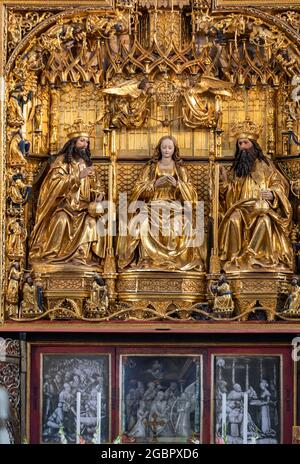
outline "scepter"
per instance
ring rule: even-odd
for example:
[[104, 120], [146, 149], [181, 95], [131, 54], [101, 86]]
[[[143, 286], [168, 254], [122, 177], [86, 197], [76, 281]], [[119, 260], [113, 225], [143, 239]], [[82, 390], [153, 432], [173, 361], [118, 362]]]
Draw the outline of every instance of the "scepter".
[[103, 272], [103, 276], [107, 285], [109, 302], [110, 301], [113, 305], [116, 299], [115, 282], [117, 276], [114, 250], [113, 243], [113, 239], [115, 227], [115, 218], [116, 214], [115, 210], [116, 198], [116, 162], [117, 158], [116, 141], [116, 131], [113, 126], [106, 131], [109, 133], [109, 153], [110, 157], [108, 185], [108, 229], [107, 227], [108, 235], [107, 246]]
[[216, 94], [215, 99], [216, 125], [212, 132], [213, 141], [210, 147], [210, 183], [211, 205], [212, 215], [211, 213], [212, 225], [212, 244], [209, 267], [210, 267], [210, 273], [219, 273], [220, 271], [219, 249], [218, 244], [218, 227], [219, 205], [219, 166], [218, 159], [220, 159], [222, 155], [222, 132], [221, 125], [222, 123], [221, 96]]

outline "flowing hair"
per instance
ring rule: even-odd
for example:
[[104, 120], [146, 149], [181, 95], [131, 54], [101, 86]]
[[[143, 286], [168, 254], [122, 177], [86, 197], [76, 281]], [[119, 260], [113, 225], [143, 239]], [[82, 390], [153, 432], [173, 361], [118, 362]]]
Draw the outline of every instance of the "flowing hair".
[[155, 177], [155, 171], [157, 163], [162, 157], [160, 146], [163, 141], [168, 139], [172, 141], [174, 145], [174, 152], [172, 156], [172, 158], [174, 161], [176, 166], [178, 166], [182, 164], [182, 160], [179, 154], [179, 148], [176, 140], [174, 137], [167, 135], [168, 136], [163, 136], [159, 141], [154, 150], [154, 153], [152, 158], [150, 161], [150, 178]]
[[80, 150], [76, 147], [76, 143], [79, 138], [80, 137], [75, 137], [66, 142], [62, 149], [59, 151], [58, 155], [64, 155], [64, 159], [65, 163], [70, 164], [73, 158], [73, 153], [75, 152], [76, 153], [86, 162], [87, 166], [91, 166], [93, 164], [91, 160], [91, 155], [89, 145], [90, 147], [89, 141], [86, 150]]
[[160, 146], [161, 146], [162, 142], [168, 139], [172, 141], [174, 145], [174, 152], [172, 156], [172, 158], [176, 164], [181, 164], [182, 162], [181, 158], [179, 154], [179, 148], [176, 139], [172, 136], [166, 135], [161, 138], [156, 146], [154, 150], [154, 153], [152, 158], [151, 163], [157, 163], [162, 157]]

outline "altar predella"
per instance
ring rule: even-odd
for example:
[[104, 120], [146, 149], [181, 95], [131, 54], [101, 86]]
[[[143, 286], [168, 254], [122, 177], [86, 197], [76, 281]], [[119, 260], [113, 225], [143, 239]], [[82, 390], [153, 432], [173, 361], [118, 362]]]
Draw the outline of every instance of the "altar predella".
[[247, 320], [300, 321], [299, 272], [299, 203], [300, 193], [298, 145], [299, 123], [300, 58], [298, 36], [290, 31], [299, 26], [299, 17], [279, 11], [275, 18], [262, 8], [243, 8], [240, 12], [206, 0], [130, 1], [117, 0], [113, 5], [104, 2], [97, 8], [50, 8], [46, 11], [13, 7], [8, 10], [5, 95], [6, 101], [5, 143], [4, 147], [6, 190], [2, 192], [5, 209], [5, 253], [1, 257], [4, 270], [4, 299], [0, 315], [1, 321], [33, 321], [43, 319], [72, 319], [100, 323], [117, 320], [243, 321]]

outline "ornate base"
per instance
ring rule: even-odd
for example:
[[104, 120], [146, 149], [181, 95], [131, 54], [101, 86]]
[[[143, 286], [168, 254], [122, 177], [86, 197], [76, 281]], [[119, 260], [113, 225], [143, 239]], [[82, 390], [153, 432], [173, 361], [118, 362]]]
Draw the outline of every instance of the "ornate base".
[[232, 317], [234, 313], [234, 309], [222, 310], [218, 310], [214, 309], [212, 313], [214, 317], [224, 318], [228, 318]]
[[35, 318], [42, 314], [42, 312], [41, 310], [33, 309], [35, 308], [29, 309], [22, 309], [21, 307], [20, 311], [22, 319], [23, 318]]
[[156, 317], [167, 318], [175, 315], [181, 319], [185, 319], [189, 318], [191, 306], [197, 302], [201, 302], [205, 300], [206, 285], [204, 273], [190, 272], [177, 272], [147, 271], [139, 270], [141, 271], [127, 271], [120, 273], [117, 285], [118, 298], [121, 303], [127, 303], [130, 309], [131, 317], [141, 319], [158, 318]]
[[48, 299], [48, 305], [49, 315], [50, 319], [72, 319], [81, 318], [82, 314], [82, 299], [66, 298], [57, 298], [53, 297]]
[[95, 270], [85, 268], [81, 270], [81, 266], [74, 266], [68, 265], [63, 267], [53, 266], [55, 267], [44, 266], [42, 271], [35, 267], [34, 273], [41, 283], [43, 290], [43, 301], [45, 308], [51, 319], [65, 319], [80, 318], [85, 315], [83, 313], [84, 302], [89, 298]]
[[296, 310], [286, 310], [282, 312], [282, 316], [284, 316], [286, 318], [291, 318], [291, 319], [295, 318], [299, 319], [300, 317], [300, 310], [294, 311]]
[[246, 320], [248, 319], [252, 309], [257, 308], [258, 305], [264, 310], [268, 321], [273, 321], [275, 318], [276, 309], [279, 295], [286, 286], [288, 279], [292, 273], [273, 272], [261, 274], [261, 273], [244, 272], [226, 273], [227, 278], [236, 301], [237, 311], [240, 316], [240, 320]]
[[89, 301], [87, 301], [84, 306], [83, 313], [84, 317], [88, 319], [97, 319], [105, 317], [107, 314], [108, 316], [108, 308], [107, 308], [103, 305], [104, 306], [100, 307], [96, 305], [92, 305], [87, 302]]

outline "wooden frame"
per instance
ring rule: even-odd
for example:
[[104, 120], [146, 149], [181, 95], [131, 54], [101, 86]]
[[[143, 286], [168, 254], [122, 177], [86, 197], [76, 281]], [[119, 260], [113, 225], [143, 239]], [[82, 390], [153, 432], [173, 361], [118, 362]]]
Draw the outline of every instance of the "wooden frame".
[[[210, 365], [211, 392], [210, 403], [211, 407], [210, 422], [210, 443], [221, 442], [240, 444], [245, 443], [243, 435], [243, 423], [246, 416], [247, 443], [267, 444], [292, 443], [292, 418], [293, 414], [292, 407], [292, 375], [293, 369], [290, 349], [275, 348], [266, 346], [262, 348], [239, 347], [210, 350]], [[227, 369], [231, 369], [231, 373], [220, 374]], [[234, 421], [236, 430], [232, 433], [232, 425]], [[221, 426], [216, 430], [218, 424], [225, 424], [225, 429]], [[248, 411], [243, 408], [246, 400]], [[226, 392], [225, 401], [222, 397], [222, 393]], [[247, 401], [243, 394], [247, 391]], [[222, 407], [226, 409], [226, 413], [222, 412]], [[236, 384], [242, 388], [235, 388]]]
[[203, 357], [200, 350], [173, 348], [144, 347], [132, 349], [118, 349], [118, 383], [119, 387], [118, 404], [119, 415], [118, 430], [124, 441], [140, 443], [177, 443], [189, 442], [194, 439], [202, 443], [203, 431]]
[[[130, 344], [117, 341], [115, 345], [93, 341], [86, 343], [33, 342], [28, 345], [27, 402], [29, 409], [27, 413], [27, 426], [28, 436], [31, 443], [52, 442], [46, 438], [42, 440], [42, 428], [43, 418], [41, 389], [47, 374], [53, 377], [54, 371], [49, 362], [54, 360], [54, 366], [58, 367], [57, 359], [74, 359], [82, 357], [89, 360], [102, 359], [105, 355], [109, 360], [109, 421], [107, 438], [103, 434], [100, 441], [113, 441], [117, 436], [121, 436], [123, 442], [144, 443], [189, 443], [193, 442], [208, 443], [215, 443], [215, 398], [216, 382], [219, 378], [219, 371], [215, 369], [215, 362], [219, 359], [229, 360], [229, 366], [234, 358], [239, 364], [235, 378], [235, 382], [240, 384], [243, 393], [251, 388], [257, 393], [257, 402], [250, 404], [250, 394], [248, 411], [256, 425], [261, 426], [256, 420], [262, 407], [262, 392], [259, 381], [264, 378], [270, 385], [271, 375], [276, 377], [277, 389], [277, 407], [279, 423], [276, 440], [281, 443], [292, 443], [292, 425], [296, 423], [296, 369], [293, 376], [293, 363], [291, 355], [291, 347], [286, 343], [272, 343], [268, 345], [264, 343], [188, 343], [184, 339], [180, 345], [172, 343], [148, 343], [134, 342]], [[160, 412], [152, 405], [159, 400], [158, 406], [164, 406], [163, 401], [169, 401], [174, 386], [176, 403], [170, 400], [168, 408], [172, 411], [169, 425], [159, 417]], [[229, 369], [223, 379], [227, 384], [227, 396], [233, 389], [231, 370]], [[153, 383], [155, 394], [152, 399], [145, 394], [149, 383]], [[245, 386], [245, 360], [250, 363], [247, 390]], [[196, 400], [191, 406], [191, 397], [185, 398], [182, 392], [193, 393]], [[81, 436], [87, 443], [91, 440], [81, 428]], [[148, 413], [143, 418], [143, 405], [140, 400], [149, 402], [144, 408]], [[147, 428], [147, 433], [139, 433], [139, 426]], [[196, 379], [198, 391], [190, 387]], [[171, 436], [161, 429], [169, 430], [173, 423]], [[144, 424], [137, 424], [138, 418], [144, 420]], [[276, 364], [271, 371], [267, 365]], [[157, 414], [153, 425], [152, 421], [154, 412]], [[77, 406], [73, 395], [73, 409]], [[148, 418], [152, 406], [152, 419]], [[74, 442], [74, 434], [69, 442]], [[82, 395], [83, 404], [87, 402]], [[128, 415], [130, 409], [135, 412]], [[164, 395], [157, 395], [160, 390]], [[249, 443], [252, 436], [249, 432]], [[260, 444], [259, 437], [255, 442]], [[260, 358], [263, 362], [260, 368]]]
[[[93, 344], [86, 346], [79, 345], [43, 344], [32, 346], [30, 357], [30, 368], [28, 374], [28, 386], [30, 410], [30, 443], [58, 443], [62, 442], [73, 443], [79, 442], [94, 443], [100, 443], [111, 442], [113, 435], [112, 412], [113, 402], [112, 402], [114, 371], [113, 349]], [[97, 437], [98, 414], [101, 418], [100, 433], [101, 438]], [[78, 431], [78, 424], [80, 424], [80, 435]], [[80, 392], [80, 398], [78, 403], [78, 392]], [[100, 398], [97, 393], [101, 392]]]

